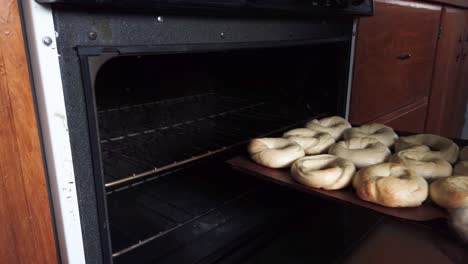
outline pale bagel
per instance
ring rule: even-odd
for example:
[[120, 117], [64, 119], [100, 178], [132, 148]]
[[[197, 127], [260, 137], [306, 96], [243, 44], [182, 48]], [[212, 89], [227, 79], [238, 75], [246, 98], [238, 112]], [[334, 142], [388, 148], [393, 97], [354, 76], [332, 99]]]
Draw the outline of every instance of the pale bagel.
[[324, 154], [323, 155], [307, 156], [299, 159], [294, 162], [291, 168], [291, 174], [293, 179], [306, 186], [317, 188], [322, 188], [328, 190], [337, 190], [346, 187], [351, 181], [356, 169], [353, 163], [347, 160], [332, 155]]
[[398, 136], [392, 128], [382, 124], [374, 123], [372, 124], [368, 124], [346, 130], [343, 135], [345, 140], [353, 138], [362, 138], [364, 137], [377, 139], [382, 143], [388, 147], [393, 145]]
[[402, 137], [395, 142], [395, 152], [397, 153], [403, 150], [413, 147], [423, 145], [430, 147], [431, 151], [427, 155], [432, 158], [436, 159], [437, 158], [443, 159], [447, 161], [451, 164], [454, 164], [458, 158], [459, 150], [458, 146], [451, 140], [447, 138], [436, 135], [428, 134], [420, 134], [406, 137]]
[[341, 141], [331, 146], [328, 153], [348, 160], [353, 162], [357, 168], [361, 168], [365, 167], [386, 161], [389, 157], [391, 153], [388, 147], [381, 143], [377, 140], [372, 138], [354, 138], [345, 141]]
[[452, 176], [446, 178], [440, 179], [434, 182], [430, 186], [430, 195], [432, 200], [437, 204], [442, 207], [449, 209], [468, 207], [468, 176]]
[[468, 176], [468, 161], [461, 161], [457, 163], [454, 168], [454, 175], [459, 175]]
[[281, 138], [259, 138], [251, 140], [248, 146], [248, 151], [252, 159], [257, 163], [266, 167], [273, 168], [282, 168], [289, 167], [293, 162], [299, 158], [303, 157], [305, 155], [304, 151], [298, 144], [287, 139]]
[[351, 128], [351, 124], [345, 119], [341, 117], [337, 116], [331, 116], [333, 117], [329, 117], [318, 120], [319, 119], [315, 119], [306, 123], [306, 128], [313, 130], [324, 132], [326, 132], [330, 134], [334, 137], [335, 140], [338, 140], [346, 129]]
[[353, 178], [353, 186], [356, 190], [357, 196], [364, 200], [389, 207], [413, 207], [421, 205], [426, 199], [428, 195], [428, 184], [424, 178], [418, 176], [411, 170], [401, 164], [391, 163], [381, 163], [360, 170]]
[[420, 146], [407, 149], [399, 152], [395, 154], [390, 158], [390, 162], [398, 163], [404, 165], [415, 172], [417, 176], [421, 176], [426, 179], [430, 180], [443, 177], [447, 177], [452, 175], [452, 165], [445, 160], [431, 157], [429, 147], [425, 146]]
[[304, 149], [305, 153], [309, 155], [320, 154], [327, 151], [330, 146], [335, 143], [334, 139], [329, 133], [311, 130], [306, 128], [298, 128], [289, 131], [283, 134], [283, 138], [284, 137], [300, 145]]
[[468, 146], [465, 146], [465, 148], [464, 146], [460, 152], [460, 157], [459, 155], [460, 160], [464, 161], [468, 161]]

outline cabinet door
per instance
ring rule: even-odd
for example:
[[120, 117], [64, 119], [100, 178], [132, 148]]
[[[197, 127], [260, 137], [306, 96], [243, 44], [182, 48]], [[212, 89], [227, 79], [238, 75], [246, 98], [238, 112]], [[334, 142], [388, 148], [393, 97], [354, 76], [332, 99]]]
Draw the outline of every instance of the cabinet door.
[[375, 0], [375, 13], [373, 17], [359, 18], [355, 55], [355, 61], [350, 111], [350, 119], [352, 123], [358, 124], [374, 120], [428, 96], [430, 86], [439, 27], [441, 7], [436, 5], [406, 1], [384, 0]]
[[465, 10], [448, 7], [444, 7], [441, 23], [442, 31], [437, 50], [432, 87], [426, 124], [426, 128], [427, 132], [438, 134], [449, 137], [459, 137], [463, 124], [465, 110], [463, 109], [465, 104], [466, 98], [465, 84], [466, 80], [463, 70], [465, 60], [464, 55], [465, 27], [467, 19]]
[[463, 129], [465, 121], [467, 100], [468, 98], [468, 11], [464, 11], [465, 17], [465, 27], [463, 40], [462, 45], [461, 65], [459, 69], [458, 78], [458, 83], [456, 84], [457, 90], [454, 95], [455, 103], [455, 108], [454, 112], [457, 116], [455, 123], [454, 121], [451, 128], [457, 136], [455, 137], [461, 137], [461, 133]]
[[372, 121], [372, 122], [381, 123], [388, 125], [396, 130], [415, 133], [423, 133], [425, 128], [425, 123], [427, 111], [427, 105], [428, 107], [427, 99], [423, 99], [418, 101], [405, 107], [403, 107], [396, 111]]

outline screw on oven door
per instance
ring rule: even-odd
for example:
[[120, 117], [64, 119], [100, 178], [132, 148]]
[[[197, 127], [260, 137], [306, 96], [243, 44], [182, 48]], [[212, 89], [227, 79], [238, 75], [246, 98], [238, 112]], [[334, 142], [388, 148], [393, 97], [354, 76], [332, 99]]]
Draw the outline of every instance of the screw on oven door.
[[220, 35], [220, 37], [224, 39], [225, 37], [225, 36], [224, 32], [221, 32]]
[[47, 36], [46, 36], [44, 37], [43, 37], [42, 41], [44, 45], [49, 46], [53, 43], [53, 41], [51, 37]]
[[162, 16], [158, 16], [157, 19], [158, 22], [160, 23], [164, 21], [163, 17]]
[[91, 40], [95, 40], [97, 37], [97, 33], [93, 31], [90, 31], [88, 34], [88, 38]]

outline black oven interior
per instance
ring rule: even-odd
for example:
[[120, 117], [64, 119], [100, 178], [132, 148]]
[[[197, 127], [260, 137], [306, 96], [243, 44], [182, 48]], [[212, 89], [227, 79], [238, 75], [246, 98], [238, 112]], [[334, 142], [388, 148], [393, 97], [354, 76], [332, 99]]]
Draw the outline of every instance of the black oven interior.
[[153, 173], [214, 154], [241, 144], [250, 138], [269, 134], [294, 125], [299, 126], [308, 119], [320, 114], [343, 114], [341, 105], [346, 81], [337, 77], [342, 59], [347, 55], [342, 43], [294, 47], [155, 55], [117, 57], [105, 62], [96, 75], [95, 90], [100, 142], [104, 160], [104, 171], [106, 187], [114, 187], [149, 173]]
[[[106, 61], [95, 74], [94, 91], [100, 148], [113, 263], [267, 263], [288, 263], [295, 258], [300, 264], [307, 261], [332, 262], [344, 255], [356, 237], [369, 227], [366, 222], [376, 220], [374, 215], [349, 214], [346, 208], [333, 204], [325, 203], [261, 182], [239, 172], [234, 171], [224, 164], [225, 159], [245, 152], [245, 143], [253, 137], [277, 135], [291, 127], [299, 127], [308, 119], [322, 115], [344, 114], [347, 83], [348, 41], [338, 41], [329, 43], [248, 49], [232, 49], [197, 52], [171, 52], [159, 54], [140, 54], [114, 57]], [[365, 224], [350, 228], [354, 218]]]
[[53, 7], [54, 20], [73, 161], [85, 258], [88, 263], [276, 263], [332, 262], [338, 260], [376, 220], [377, 216], [297, 193], [261, 181], [230, 168], [225, 161], [231, 157], [245, 153], [245, 145], [251, 137], [278, 135], [290, 127], [301, 126], [306, 120], [320, 115], [345, 114], [353, 28], [351, 16], [338, 16], [360, 7], [372, 14], [372, 1], [344, 10], [339, 7], [325, 7], [336, 16], [327, 18], [321, 6], [308, 5], [323, 16], [278, 15], [273, 12], [244, 14], [243, 9], [232, 13], [165, 12], [149, 8], [140, 10], [103, 5], [73, 5], [78, 1], [62, 1]]

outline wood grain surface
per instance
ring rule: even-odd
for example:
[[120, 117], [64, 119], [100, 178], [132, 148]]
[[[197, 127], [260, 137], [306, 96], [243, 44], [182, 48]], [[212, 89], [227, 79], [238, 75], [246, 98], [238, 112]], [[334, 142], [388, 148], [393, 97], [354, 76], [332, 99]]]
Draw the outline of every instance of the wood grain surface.
[[468, 1], [466, 0], [425, 0], [425, 2], [428, 2], [435, 3], [443, 5], [447, 5], [460, 8], [467, 9], [468, 9]]
[[428, 115], [426, 123], [426, 132], [437, 134], [448, 137], [459, 137], [460, 132], [463, 125], [465, 109], [461, 109], [461, 105], [467, 99], [462, 97], [466, 88], [460, 84], [460, 76], [464, 74], [468, 74], [463, 72], [463, 51], [466, 23], [467, 11], [461, 9], [445, 7], [442, 14], [441, 24], [443, 31], [438, 44], [433, 77], [432, 85], [429, 102]]
[[415, 133], [424, 133], [425, 125], [428, 103], [427, 97], [424, 97], [419, 100], [413, 103], [372, 121], [372, 123], [380, 123], [385, 124], [397, 130]]
[[355, 63], [350, 110], [350, 121], [355, 124], [360, 124], [374, 120], [388, 114], [428, 96], [432, 78], [432, 73], [438, 33], [441, 10], [441, 6], [419, 2], [392, 0], [375, 0], [375, 15], [371, 17], [360, 18], [358, 28], [355, 55]]
[[35, 113], [31, 86], [17, 1], [13, 0], [0, 0], [0, 263], [45, 263], [50, 264], [57, 263], [57, 253], [46, 180]]

